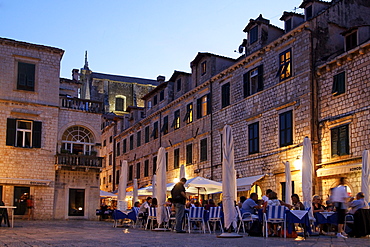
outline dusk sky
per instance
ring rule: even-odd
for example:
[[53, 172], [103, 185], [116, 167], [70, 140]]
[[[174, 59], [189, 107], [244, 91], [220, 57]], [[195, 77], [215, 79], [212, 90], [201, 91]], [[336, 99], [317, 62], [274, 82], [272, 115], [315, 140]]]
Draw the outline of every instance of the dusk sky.
[[[294, 11], [301, 4], [303, 0], [261, 0], [257, 1], [247, 0], [195, 0], [177, 1], [163, 0], [159, 1], [151, 0], [112, 0], [108, 1], [96, 0], [64, 0], [60, 1], [50, 0], [0, 0], [0, 37], [60, 48], [65, 50], [61, 63], [61, 77], [71, 78], [71, 69], [83, 67], [85, 50], [88, 51], [89, 66], [92, 71], [97, 72], [155, 79], [159, 75], [165, 75], [166, 79], [170, 78], [174, 70], [190, 72], [190, 63], [195, 57], [198, 52], [208, 52], [234, 58], [239, 57], [239, 53], [234, 52], [246, 36], [243, 30], [250, 20], [257, 18], [260, 13], [273, 24], [282, 28], [284, 23], [279, 20], [284, 11]], [[295, 11], [302, 13], [302, 8]]]

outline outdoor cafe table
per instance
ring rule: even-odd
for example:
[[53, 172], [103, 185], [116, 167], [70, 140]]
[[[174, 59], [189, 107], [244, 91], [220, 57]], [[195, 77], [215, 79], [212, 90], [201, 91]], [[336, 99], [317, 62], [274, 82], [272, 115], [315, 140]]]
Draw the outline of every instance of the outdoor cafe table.
[[117, 220], [122, 219], [126, 219], [126, 218], [131, 220], [135, 222], [136, 220], [136, 214], [135, 210], [122, 212], [123, 211], [118, 210], [114, 210], [112, 216], [114, 220], [115, 224], [113, 225], [116, 226]]
[[313, 214], [316, 220], [315, 222], [315, 226], [319, 225], [320, 224], [333, 224], [337, 225], [337, 213], [335, 212], [318, 212]]
[[[8, 225], [8, 227], [10, 227], [9, 222], [8, 214], [7, 210], [10, 209], [12, 209], [13, 211], [11, 215], [12, 215], [11, 227], [13, 228], [14, 227], [14, 209], [18, 207], [15, 206], [0, 206], [0, 209], [6, 209], [6, 210], [2, 217], [4, 218], [4, 223], [5, 221]], [[0, 223], [1, 225], [1, 221]]]

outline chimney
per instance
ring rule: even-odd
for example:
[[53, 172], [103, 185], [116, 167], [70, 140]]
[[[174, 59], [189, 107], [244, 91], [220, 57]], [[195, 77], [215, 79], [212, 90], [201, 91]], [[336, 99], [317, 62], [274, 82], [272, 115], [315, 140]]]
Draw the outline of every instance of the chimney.
[[159, 84], [164, 82], [165, 80], [165, 76], [158, 75], [160, 76], [157, 77], [157, 82], [158, 80]]
[[77, 81], [79, 81], [79, 69], [73, 69], [72, 72], [72, 80]]

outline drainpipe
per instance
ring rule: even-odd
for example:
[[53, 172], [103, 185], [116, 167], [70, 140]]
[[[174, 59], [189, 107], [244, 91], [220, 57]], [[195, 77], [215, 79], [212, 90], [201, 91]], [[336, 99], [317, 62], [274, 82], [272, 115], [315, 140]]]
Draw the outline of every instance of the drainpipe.
[[116, 176], [115, 178], [116, 172], [116, 139], [114, 137], [116, 136], [117, 132], [117, 120], [114, 120], [113, 135], [113, 144], [112, 161], [112, 170], [113, 168], [112, 177], [112, 184], [113, 182], [112, 191], [116, 190], [115, 189], [116, 183]]
[[210, 179], [213, 180], [213, 149], [214, 151], [213, 144], [213, 108], [212, 110], [213, 102], [212, 98], [213, 96], [213, 91], [212, 82], [210, 82], [210, 89], [211, 105], [210, 122], [210, 131], [211, 153], [211, 162], [210, 167], [211, 171], [211, 175]]

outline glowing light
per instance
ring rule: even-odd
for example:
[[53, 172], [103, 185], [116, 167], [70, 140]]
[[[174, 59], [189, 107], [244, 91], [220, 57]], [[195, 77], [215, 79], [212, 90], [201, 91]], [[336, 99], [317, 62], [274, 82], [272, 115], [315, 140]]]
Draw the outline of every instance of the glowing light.
[[302, 160], [301, 159], [297, 159], [295, 160], [294, 160], [293, 164], [295, 169], [297, 170], [301, 170], [302, 168]]
[[179, 181], [179, 178], [174, 178], [173, 182], [176, 183], [180, 182]]
[[77, 209], [81, 211], [81, 210], [84, 208], [80, 207]]

